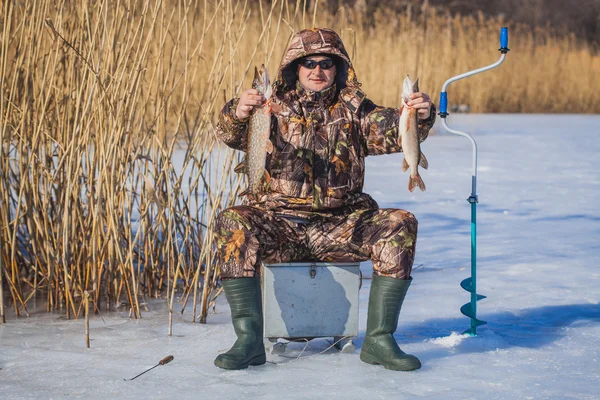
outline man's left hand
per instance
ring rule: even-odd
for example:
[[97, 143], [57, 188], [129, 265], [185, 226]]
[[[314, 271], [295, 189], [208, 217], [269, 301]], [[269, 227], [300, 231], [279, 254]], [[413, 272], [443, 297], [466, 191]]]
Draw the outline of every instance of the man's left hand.
[[419, 119], [424, 120], [429, 118], [431, 110], [431, 105], [432, 105], [430, 96], [427, 93], [417, 92], [410, 95], [410, 99], [408, 105], [414, 108], [418, 109], [418, 115]]

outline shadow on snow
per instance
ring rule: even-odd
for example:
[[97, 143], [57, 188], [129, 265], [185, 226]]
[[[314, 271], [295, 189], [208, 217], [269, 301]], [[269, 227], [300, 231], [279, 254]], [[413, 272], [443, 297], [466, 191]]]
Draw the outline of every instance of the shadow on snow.
[[[433, 359], [448, 356], [448, 353], [464, 354], [469, 353], [476, 353], [516, 347], [531, 348], [540, 348], [548, 345], [566, 336], [566, 328], [575, 329], [579, 326], [588, 326], [600, 324], [600, 304], [573, 304], [571, 305], [548, 306], [526, 309], [516, 312], [504, 312], [481, 315], [480, 318], [487, 321], [487, 325], [478, 328], [478, 336], [457, 341], [456, 345], [437, 348], [418, 354], [424, 359]], [[469, 325], [469, 319], [465, 317], [458, 318], [432, 319], [416, 324], [403, 325], [401, 321], [396, 335], [399, 344], [432, 340], [449, 336], [453, 333], [462, 333]], [[361, 344], [364, 333], [360, 340]]]
[[[516, 312], [504, 312], [479, 315], [488, 324], [478, 328], [478, 337], [459, 339], [453, 344], [447, 344], [422, 352], [417, 355], [424, 360], [446, 357], [450, 354], [459, 354], [478, 353], [518, 347], [529, 348], [540, 348], [548, 345], [560, 339], [566, 335], [565, 328], [574, 328], [600, 324], [600, 305], [592, 304], [575, 304], [571, 305], [548, 306], [526, 309]], [[415, 324], [403, 324], [401, 315], [399, 326], [395, 336], [400, 346], [409, 343], [443, 340], [453, 334], [460, 334], [469, 327], [469, 319], [465, 317], [451, 318], [431, 319]], [[362, 346], [364, 335], [364, 330], [355, 341], [358, 347]]]

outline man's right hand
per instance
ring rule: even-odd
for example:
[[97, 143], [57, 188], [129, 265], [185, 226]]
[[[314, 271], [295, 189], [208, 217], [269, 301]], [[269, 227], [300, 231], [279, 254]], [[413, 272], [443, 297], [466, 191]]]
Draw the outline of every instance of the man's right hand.
[[258, 90], [254, 89], [248, 89], [241, 94], [239, 102], [236, 110], [236, 114], [237, 118], [241, 120], [249, 117], [251, 112], [254, 107], [262, 105], [266, 100], [262, 94]]

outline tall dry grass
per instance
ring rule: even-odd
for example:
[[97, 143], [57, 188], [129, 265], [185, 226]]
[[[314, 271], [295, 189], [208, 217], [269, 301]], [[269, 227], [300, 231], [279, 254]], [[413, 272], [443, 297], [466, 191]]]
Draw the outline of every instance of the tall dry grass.
[[[30, 300], [43, 295], [49, 310], [62, 310], [69, 318], [83, 315], [86, 290], [94, 312], [127, 304], [133, 317], [140, 317], [145, 297], [166, 296], [171, 313], [192, 304], [194, 320], [205, 321], [210, 306], [219, 292], [216, 282], [219, 266], [214, 264], [213, 222], [219, 210], [235, 203], [241, 182], [231, 171], [240, 155], [219, 146], [214, 134], [215, 116], [226, 100], [249, 86], [252, 67], [265, 62], [273, 76], [290, 34], [307, 26], [331, 26], [342, 35], [367, 94], [378, 104], [399, 105], [403, 75], [420, 76], [421, 89], [435, 95], [447, 77], [497, 60], [498, 32], [504, 21], [454, 17], [428, 10], [425, 17], [412, 18], [410, 11], [399, 15], [377, 14], [373, 25], [365, 29], [365, 13], [359, 9], [342, 9], [334, 15], [321, 11], [318, 3], [306, 11], [303, 1], [274, 0], [271, 4], [228, 0], [194, 0], [66, 1], [32, 0], [3, 2], [1, 24], [0, 97], [0, 291], [0, 299], [9, 301], [16, 315], [27, 314]], [[599, 112], [600, 58], [572, 38], [555, 38], [542, 29], [534, 32], [512, 27], [509, 58], [501, 69], [452, 85], [449, 102], [468, 103], [474, 112]]]

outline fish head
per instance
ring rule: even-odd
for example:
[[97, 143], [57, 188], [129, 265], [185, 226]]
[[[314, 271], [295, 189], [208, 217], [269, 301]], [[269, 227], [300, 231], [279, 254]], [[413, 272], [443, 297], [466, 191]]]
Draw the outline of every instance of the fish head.
[[266, 68], [263, 63], [259, 69], [255, 67], [255, 74], [253, 82], [252, 87], [260, 92], [264, 97], [268, 99], [271, 97], [272, 91], [270, 79]]
[[405, 102], [408, 102], [410, 99], [410, 95], [419, 91], [418, 82], [418, 78], [413, 82], [408, 75], [407, 75], [404, 80], [403, 85], [402, 97]]

